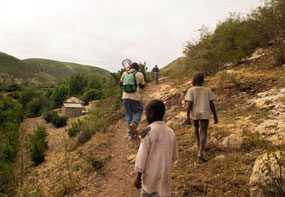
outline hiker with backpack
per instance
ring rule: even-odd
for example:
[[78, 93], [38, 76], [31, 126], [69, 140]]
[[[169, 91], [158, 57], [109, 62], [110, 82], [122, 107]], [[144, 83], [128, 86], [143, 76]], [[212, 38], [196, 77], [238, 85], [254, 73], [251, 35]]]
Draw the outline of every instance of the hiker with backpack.
[[125, 109], [125, 114], [128, 126], [128, 138], [129, 140], [133, 139], [133, 138], [136, 133], [137, 128], [141, 120], [142, 115], [143, 113], [143, 109], [142, 94], [145, 83], [144, 76], [140, 71], [139, 73], [139, 66], [137, 63], [133, 63], [129, 62], [127, 66], [124, 67], [128, 68], [126, 70], [122, 75], [120, 82], [121, 86], [123, 90], [122, 101], [123, 99], [123, 105]]
[[155, 66], [152, 70], [153, 76], [155, 80], [155, 83], [158, 84], [159, 82], [159, 76], [160, 70], [156, 64]]
[[205, 150], [207, 142], [207, 134], [209, 123], [210, 113], [212, 113], [214, 117], [214, 123], [217, 124], [218, 122], [218, 118], [215, 107], [214, 102], [215, 97], [211, 89], [203, 86], [204, 82], [204, 73], [196, 73], [193, 78], [192, 82], [193, 86], [186, 92], [185, 100], [188, 104], [187, 115], [187, 124], [194, 124], [194, 128], [197, 141], [198, 153], [198, 159], [203, 162], [206, 161], [204, 157]]

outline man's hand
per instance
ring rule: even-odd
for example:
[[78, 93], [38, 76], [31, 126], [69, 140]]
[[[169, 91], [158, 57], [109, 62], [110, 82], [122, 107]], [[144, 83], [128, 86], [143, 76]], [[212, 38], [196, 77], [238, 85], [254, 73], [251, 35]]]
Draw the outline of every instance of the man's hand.
[[216, 117], [214, 117], [214, 124], [218, 124], [218, 118]]
[[137, 188], [135, 189], [139, 189], [138, 190], [142, 188], [141, 174], [140, 176], [139, 173], [135, 181], [134, 186]]
[[192, 121], [191, 121], [190, 117], [186, 117], [188, 118], [186, 119], [185, 124], [190, 125], [192, 125]]

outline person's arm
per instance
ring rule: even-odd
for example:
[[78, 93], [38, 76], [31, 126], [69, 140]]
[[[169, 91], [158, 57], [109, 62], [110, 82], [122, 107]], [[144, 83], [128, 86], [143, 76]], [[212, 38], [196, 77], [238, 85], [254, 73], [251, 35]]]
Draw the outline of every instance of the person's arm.
[[135, 187], [138, 189], [141, 189], [142, 187], [142, 173], [138, 172], [137, 175], [136, 179], [134, 185], [135, 183]]
[[124, 72], [121, 77], [120, 80], [120, 85], [122, 88], [123, 84], [123, 81], [125, 76], [125, 72]]
[[142, 139], [137, 155], [135, 165], [135, 171], [137, 172], [137, 176], [135, 180], [134, 185], [137, 189], [141, 189], [142, 185], [142, 176], [145, 170], [146, 164], [148, 157], [148, 156], [150, 149], [150, 137], [151, 136], [147, 135]]
[[191, 120], [190, 113], [193, 109], [193, 94], [191, 89], [189, 89], [186, 94], [185, 97], [185, 101], [187, 104], [187, 115], [186, 124], [190, 124], [191, 126]]
[[187, 118], [186, 123], [191, 125], [191, 121], [190, 112], [192, 111], [193, 105], [192, 101], [187, 101], [188, 104], [187, 109]]
[[142, 89], [144, 89], [145, 85], [145, 81], [144, 77], [142, 73], [137, 73], [136, 77], [138, 84], [138, 86]]
[[210, 101], [210, 107], [212, 112], [214, 116], [215, 125], [216, 124], [218, 123], [218, 117], [216, 111], [215, 105], [213, 101]]
[[177, 150], [176, 137], [174, 139], [173, 145], [174, 143], [173, 148], [173, 158], [172, 159], [174, 163], [177, 159]]

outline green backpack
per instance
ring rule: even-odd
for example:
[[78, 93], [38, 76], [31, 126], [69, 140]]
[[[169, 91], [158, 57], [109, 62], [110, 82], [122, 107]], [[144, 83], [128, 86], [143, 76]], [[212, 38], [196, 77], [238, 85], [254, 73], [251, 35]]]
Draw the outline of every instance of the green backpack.
[[135, 78], [136, 73], [131, 73], [127, 72], [124, 77], [123, 82], [123, 88], [124, 92], [129, 93], [135, 93], [137, 91], [137, 87], [136, 76]]

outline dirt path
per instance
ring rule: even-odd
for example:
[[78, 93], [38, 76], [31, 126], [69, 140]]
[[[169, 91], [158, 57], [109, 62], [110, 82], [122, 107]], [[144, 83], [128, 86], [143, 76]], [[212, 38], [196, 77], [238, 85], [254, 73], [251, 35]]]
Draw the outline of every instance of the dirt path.
[[[127, 133], [126, 124], [124, 120], [120, 120], [115, 127], [114, 131], [114, 136], [111, 140], [112, 160], [108, 164], [106, 169], [107, 173], [103, 178], [101, 183], [100, 193], [96, 194], [96, 197], [131, 197], [138, 196], [138, 191], [134, 188], [133, 183], [135, 178], [134, 165], [134, 161], [133, 159], [137, 150], [139, 143], [138, 141], [134, 141], [130, 142], [126, 139]], [[160, 91], [165, 85], [151, 85], [146, 88], [145, 93], [144, 102], [146, 103], [152, 99], [159, 99], [161, 96]], [[131, 161], [128, 161], [128, 157]], [[145, 123], [141, 123], [144, 125]]]
[[[46, 153], [45, 161], [40, 165], [35, 167], [31, 165], [29, 158], [26, 158], [25, 167], [26, 175], [23, 181], [23, 185], [19, 187], [18, 196], [33, 196], [41, 194], [43, 196], [65, 196], [68, 191], [70, 196], [90, 197], [88, 196], [105, 197], [133, 197], [139, 195], [133, 185], [135, 177], [134, 166], [135, 155], [139, 145], [139, 141], [127, 141], [127, 126], [125, 120], [122, 119], [117, 122], [111, 123], [112, 129], [105, 133], [100, 133], [94, 137], [87, 143], [75, 150], [70, 152], [66, 152], [66, 144], [72, 145], [73, 141], [68, 136], [64, 128], [55, 129], [51, 124], [46, 124], [42, 117], [26, 119], [21, 128], [27, 133], [31, 133], [37, 125], [43, 125], [46, 127], [48, 134], [49, 149]], [[110, 157], [111, 159], [106, 162], [103, 175], [99, 174], [93, 170], [89, 170], [90, 163], [86, 162], [80, 155], [87, 156], [95, 156]], [[160, 85], [149, 85], [145, 91], [144, 102], [146, 103], [152, 99], [159, 99], [162, 92], [166, 92], [170, 85], [162, 84]], [[145, 126], [146, 122], [143, 116], [141, 127]], [[68, 175], [72, 171], [72, 178]], [[66, 164], [70, 165], [69, 170]]]

